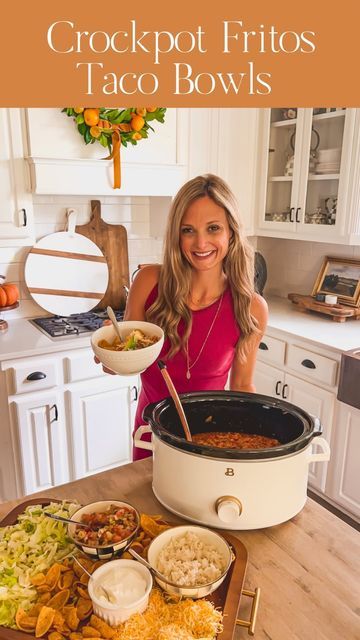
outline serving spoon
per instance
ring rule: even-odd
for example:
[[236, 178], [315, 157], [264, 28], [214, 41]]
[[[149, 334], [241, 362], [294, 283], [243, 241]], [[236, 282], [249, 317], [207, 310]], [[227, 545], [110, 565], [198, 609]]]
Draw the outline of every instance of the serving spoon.
[[184, 411], [182, 404], [165, 364], [162, 360], [158, 360], [158, 366], [171, 396], [173, 400], [181, 422], [184, 432], [186, 440], [190, 442], [192, 441], [192, 438], [190, 430]]
[[91, 529], [95, 528], [90, 524], [88, 524], [68, 518], [54, 514], [48, 512], [44, 512], [44, 515], [48, 517], [58, 521], [77, 525], [78, 526], [85, 527]]
[[169, 581], [164, 575], [159, 572], [144, 558], [134, 550], [130, 547], [126, 551], [142, 564], [147, 567], [150, 571], [160, 579], [166, 582], [170, 582]]
[[[98, 585], [105, 595], [107, 600], [112, 604], [116, 603], [116, 600], [114, 594], [108, 589], [99, 583]], [[82, 564], [73, 554], [70, 554], [70, 556], [82, 569], [89, 577], [89, 578], [93, 580], [93, 576], [92, 575]]]
[[116, 333], [121, 343], [122, 341], [123, 343], [123, 339], [121, 335], [117, 320], [115, 314], [113, 310], [110, 306], [107, 306], [107, 309], [106, 309], [108, 316], [112, 323], [114, 327]]

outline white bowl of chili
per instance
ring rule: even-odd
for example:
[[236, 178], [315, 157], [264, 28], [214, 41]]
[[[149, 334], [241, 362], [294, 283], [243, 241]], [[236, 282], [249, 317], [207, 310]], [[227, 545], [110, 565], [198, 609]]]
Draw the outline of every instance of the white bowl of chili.
[[152, 323], [141, 321], [124, 321], [118, 323], [120, 333], [123, 339], [122, 344], [117, 337], [113, 325], [108, 325], [101, 327], [94, 332], [91, 337], [91, 346], [96, 356], [105, 367], [120, 375], [139, 374], [153, 364], [160, 354], [164, 340], [164, 332], [160, 327]]
[[137, 533], [140, 523], [140, 514], [134, 506], [126, 502], [113, 500], [109, 500], [90, 503], [78, 509], [72, 516], [74, 520], [89, 525], [85, 527], [74, 524], [68, 524], [68, 535], [77, 546], [85, 553], [99, 559], [109, 559], [126, 550]]

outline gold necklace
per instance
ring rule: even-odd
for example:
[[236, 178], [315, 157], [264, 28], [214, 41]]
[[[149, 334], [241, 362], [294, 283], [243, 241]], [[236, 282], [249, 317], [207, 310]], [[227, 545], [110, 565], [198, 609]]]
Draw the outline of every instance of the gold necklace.
[[212, 298], [210, 302], [206, 302], [206, 304], [201, 304], [198, 302], [194, 301], [194, 300], [190, 294], [190, 300], [193, 305], [194, 306], [202, 308], [205, 308], [211, 306], [221, 295], [221, 294]]
[[189, 381], [191, 377], [191, 370], [195, 365], [198, 361], [202, 353], [206, 343], [209, 337], [220, 311], [224, 294], [224, 291], [223, 291], [220, 298], [217, 310], [211, 324], [207, 334], [205, 338], [198, 354], [190, 366], [189, 353], [189, 345], [187, 339], [186, 346], [186, 360], [187, 368], [186, 373], [186, 377]]

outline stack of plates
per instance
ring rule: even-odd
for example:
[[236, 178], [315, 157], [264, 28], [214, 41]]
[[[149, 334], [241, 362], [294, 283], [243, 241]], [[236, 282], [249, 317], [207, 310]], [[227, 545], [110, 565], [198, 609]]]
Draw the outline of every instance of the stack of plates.
[[339, 148], [320, 149], [317, 154], [317, 158], [316, 173], [338, 173], [340, 170], [341, 148], [337, 147]]
[[316, 173], [324, 174], [329, 173], [339, 173], [340, 169], [340, 162], [336, 162], [330, 163], [321, 162], [316, 164]]

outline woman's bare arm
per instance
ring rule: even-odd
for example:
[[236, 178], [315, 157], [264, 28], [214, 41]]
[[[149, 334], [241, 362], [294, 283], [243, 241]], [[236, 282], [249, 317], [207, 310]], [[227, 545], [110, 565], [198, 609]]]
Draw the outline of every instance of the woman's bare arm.
[[132, 320], [145, 321], [145, 303], [150, 293], [159, 280], [160, 270], [160, 265], [149, 265], [141, 269], [136, 276], [131, 286], [127, 301], [124, 320]]
[[268, 307], [266, 301], [258, 294], [254, 294], [250, 309], [252, 314], [257, 320], [260, 333], [252, 336], [247, 357], [245, 362], [241, 362], [238, 357], [235, 356], [230, 375], [230, 389], [234, 391], [254, 392], [256, 391], [253, 379], [258, 348], [263, 335], [266, 329], [268, 317]]

